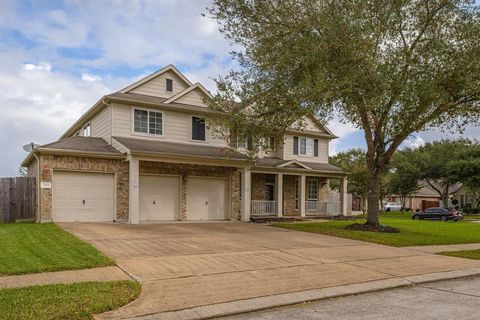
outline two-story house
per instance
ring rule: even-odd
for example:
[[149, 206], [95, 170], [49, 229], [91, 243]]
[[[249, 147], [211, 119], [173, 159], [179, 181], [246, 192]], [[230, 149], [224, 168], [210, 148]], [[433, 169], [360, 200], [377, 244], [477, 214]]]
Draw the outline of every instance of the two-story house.
[[[276, 150], [256, 160], [230, 147], [228, 141], [214, 135], [205, 123], [209, 111], [204, 102], [212, 96], [200, 83], [193, 84], [174, 67], [170, 65], [115, 93], [103, 97], [64, 133], [58, 141], [40, 146], [32, 151], [21, 165], [28, 167], [29, 175], [37, 177], [40, 188], [39, 220], [60, 222], [79, 221], [90, 222], [115, 221], [132, 223], [162, 221], [233, 220], [250, 221], [251, 215], [298, 216], [347, 213], [346, 188], [346, 176], [341, 169], [328, 164], [328, 146], [330, 140], [336, 138], [325, 126], [313, 117], [306, 120], [308, 125], [301, 130], [288, 130]], [[341, 179], [340, 200], [330, 197], [328, 181], [333, 178]]]

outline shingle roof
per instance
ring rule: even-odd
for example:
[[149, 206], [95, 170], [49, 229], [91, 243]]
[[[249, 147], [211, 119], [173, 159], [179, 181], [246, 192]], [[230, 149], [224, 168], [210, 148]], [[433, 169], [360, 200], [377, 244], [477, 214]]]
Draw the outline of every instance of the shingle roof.
[[[297, 162], [305, 165], [313, 170], [325, 172], [340, 173], [344, 173], [342, 169], [327, 163], [306, 162], [295, 160]], [[275, 168], [283, 164], [292, 161], [290, 160], [283, 160], [278, 158], [270, 157], [258, 159], [255, 164], [256, 167], [264, 167]], [[287, 168], [289, 167], [284, 167]]]
[[198, 145], [148, 140], [144, 139], [121, 137], [112, 137], [134, 153], [149, 153], [163, 155], [171, 155], [201, 157], [205, 157], [223, 159], [248, 160], [248, 156], [229, 148]]
[[190, 105], [173, 102], [165, 104], [166, 98], [164, 98], [133, 93], [120, 93], [116, 93], [110, 94], [104, 97], [108, 100], [109, 99], [115, 101], [130, 103], [146, 104], [153, 106], [160, 106], [164, 108], [171, 108], [177, 110], [181, 110], [206, 113], [214, 112], [205, 107], [199, 106]]
[[103, 138], [95, 137], [89, 137], [76, 136], [64, 139], [51, 143], [43, 145], [38, 148], [43, 149], [54, 149], [70, 151], [101, 153], [120, 155], [121, 153], [116, 149], [107, 143]]

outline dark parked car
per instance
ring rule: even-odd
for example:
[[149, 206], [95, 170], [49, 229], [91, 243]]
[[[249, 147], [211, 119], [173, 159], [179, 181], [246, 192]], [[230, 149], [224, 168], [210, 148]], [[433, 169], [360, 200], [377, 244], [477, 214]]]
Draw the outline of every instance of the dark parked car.
[[440, 208], [436, 207], [434, 208], [429, 208], [421, 212], [415, 212], [412, 217], [412, 219], [417, 220], [424, 220], [422, 219], [431, 220], [437, 220], [446, 221], [450, 220], [457, 221], [463, 219], [463, 215], [455, 209], [449, 208]]

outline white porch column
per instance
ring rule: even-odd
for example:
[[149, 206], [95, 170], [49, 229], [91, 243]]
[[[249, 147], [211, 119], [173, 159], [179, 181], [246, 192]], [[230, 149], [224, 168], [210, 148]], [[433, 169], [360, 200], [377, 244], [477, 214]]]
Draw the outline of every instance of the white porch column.
[[132, 157], [129, 160], [129, 223], [134, 224], [139, 224], [139, 160]]
[[250, 222], [251, 208], [251, 172], [250, 167], [242, 168], [241, 175], [241, 188], [242, 186], [241, 195], [241, 220], [244, 222]]
[[300, 189], [299, 191], [300, 199], [300, 215], [301, 217], [305, 217], [306, 215], [306, 177], [305, 175], [301, 175], [300, 177], [300, 181], [299, 185]]
[[283, 215], [283, 173], [278, 173], [276, 176], [276, 191], [277, 211], [277, 217], [282, 217]]
[[348, 205], [349, 205], [348, 200], [347, 181], [347, 178], [345, 177], [341, 179], [340, 188], [340, 199], [341, 209], [340, 207], [341, 212], [343, 215], [347, 215], [349, 214]]

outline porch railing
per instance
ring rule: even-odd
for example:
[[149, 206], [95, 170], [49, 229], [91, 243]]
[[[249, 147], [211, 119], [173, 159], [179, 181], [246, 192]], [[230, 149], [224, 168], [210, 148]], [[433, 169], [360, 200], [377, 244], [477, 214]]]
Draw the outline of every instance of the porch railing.
[[306, 215], [312, 215], [310, 216], [326, 214], [327, 215], [337, 214], [341, 213], [341, 203], [336, 201], [332, 202], [328, 202], [312, 200], [309, 200], [305, 202], [305, 207]]
[[276, 215], [277, 213], [277, 202], [275, 201], [255, 200], [251, 200], [251, 215], [254, 216], [261, 216]]

